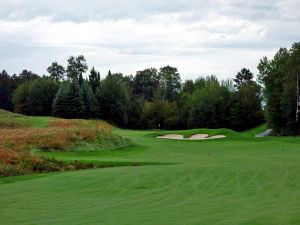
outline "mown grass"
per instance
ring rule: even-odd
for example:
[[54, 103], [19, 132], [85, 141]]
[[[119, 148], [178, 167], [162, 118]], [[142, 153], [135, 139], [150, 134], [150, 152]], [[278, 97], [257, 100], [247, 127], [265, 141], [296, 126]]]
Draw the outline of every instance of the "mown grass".
[[227, 138], [218, 140], [196, 141], [191, 141], [156, 139], [155, 135], [165, 132], [149, 131], [135, 131], [115, 129], [114, 132], [133, 141], [135, 145], [120, 150], [91, 152], [39, 152], [39, 154], [65, 161], [77, 161], [100, 163], [135, 163], [146, 162], [152, 166], [128, 166], [70, 172], [35, 175], [23, 177], [5, 178], [0, 186], [0, 224], [75, 224], [135, 225], [144, 224], [167, 225], [195, 225], [202, 224], [235, 225], [257, 225], [300, 224], [300, 139], [296, 137], [269, 137], [258, 139], [253, 138], [254, 131], [238, 133], [223, 129], [217, 130], [205, 130], [177, 131], [187, 135], [196, 133], [225, 134]]

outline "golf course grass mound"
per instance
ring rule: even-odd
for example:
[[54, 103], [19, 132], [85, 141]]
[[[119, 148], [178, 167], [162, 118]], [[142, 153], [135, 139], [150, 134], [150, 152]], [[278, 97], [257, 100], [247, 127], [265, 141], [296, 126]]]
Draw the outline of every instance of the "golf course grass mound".
[[95, 166], [89, 163], [85, 164], [78, 162], [70, 162], [66, 163], [53, 159], [42, 157], [34, 153], [40, 151], [94, 151], [113, 150], [126, 147], [133, 144], [129, 139], [123, 138], [116, 134], [112, 133], [112, 126], [103, 121], [89, 120], [73, 120], [57, 119], [49, 117], [29, 117], [0, 110], [0, 176], [6, 176], [19, 175], [38, 172], [44, 172], [70, 170], [76, 169], [91, 168]]

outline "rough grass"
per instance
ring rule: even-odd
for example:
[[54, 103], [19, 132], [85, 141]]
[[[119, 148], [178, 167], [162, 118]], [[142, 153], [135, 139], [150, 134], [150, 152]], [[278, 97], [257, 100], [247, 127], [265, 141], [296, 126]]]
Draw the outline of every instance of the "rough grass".
[[13, 150], [23, 150], [32, 148], [44, 150], [76, 151], [77, 147], [82, 145], [86, 146], [89, 145], [91, 150], [97, 150], [114, 149], [126, 146], [131, 143], [128, 139], [124, 139], [117, 135], [111, 133], [111, 126], [104, 122], [72, 120], [66, 120], [58, 119], [50, 122], [48, 127], [39, 129], [33, 128], [0, 129], [0, 147]]
[[[38, 157], [32, 154], [32, 150], [51, 151], [88, 151], [111, 150], [125, 147], [132, 144], [130, 140], [122, 138], [118, 135], [112, 133], [112, 126], [105, 122], [93, 120], [71, 120], [57, 119], [46, 117], [29, 117], [0, 110], [0, 176], [4, 176], [19, 175], [34, 172], [66, 170], [66, 167], [77, 169], [79, 168], [78, 163], [74, 167], [71, 162], [67, 165], [60, 162], [53, 161], [51, 162], [46, 159]], [[87, 166], [88, 169], [94, 166]]]

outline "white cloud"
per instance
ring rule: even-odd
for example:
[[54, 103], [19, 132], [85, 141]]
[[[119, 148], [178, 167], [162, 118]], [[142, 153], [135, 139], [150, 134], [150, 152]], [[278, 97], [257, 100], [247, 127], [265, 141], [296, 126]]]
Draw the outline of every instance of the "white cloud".
[[[275, 9], [257, 1], [249, 1], [243, 5], [243, 2], [228, 0], [216, 0], [207, 2], [197, 1], [156, 1], [140, 3], [143, 1], [120, 1], [117, 7], [116, 1], [89, 1], [89, 5], [82, 1], [63, 1], [59, 1], [13, 0], [7, 3], [0, 1], [0, 49], [2, 53], [0, 57], [0, 65], [11, 73], [20, 71], [25, 68], [41, 73], [46, 73], [46, 68], [52, 61], [57, 60], [64, 65], [70, 55], [84, 54], [87, 58], [89, 65], [100, 69], [102, 73], [106, 73], [109, 69], [127, 74], [133, 73], [137, 70], [152, 66], [159, 67], [168, 64], [178, 67], [184, 79], [189, 78], [195, 78], [199, 75], [216, 74], [223, 78], [233, 76], [243, 67], [248, 67], [254, 71], [260, 58], [266, 55], [270, 56], [281, 46], [286, 47], [299, 39], [300, 35], [295, 29], [299, 23], [297, 19], [299, 14], [294, 9], [296, 1], [292, 0], [288, 5], [275, 1]], [[274, 15], [280, 15], [272, 19], [268, 16], [273, 9]], [[242, 4], [248, 11], [239, 9]], [[292, 16], [284, 16], [290, 11]]]

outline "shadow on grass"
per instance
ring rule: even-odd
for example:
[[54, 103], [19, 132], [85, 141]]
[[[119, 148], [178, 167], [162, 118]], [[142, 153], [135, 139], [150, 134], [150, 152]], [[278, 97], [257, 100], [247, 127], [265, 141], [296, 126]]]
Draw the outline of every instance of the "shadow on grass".
[[65, 172], [69, 172], [90, 169], [108, 168], [119, 167], [136, 167], [143, 166], [174, 165], [178, 164], [180, 163], [162, 162], [137, 162], [107, 161], [98, 161], [84, 160], [76, 161], [66, 160], [62, 160], [66, 163], [72, 163], [74, 164], [79, 163], [84, 166], [83, 167], [83, 168], [71, 170], [67, 170], [58, 172], [39, 173], [26, 175], [16, 176], [6, 177], [0, 178], [0, 185], [20, 181], [24, 181], [48, 176]]

